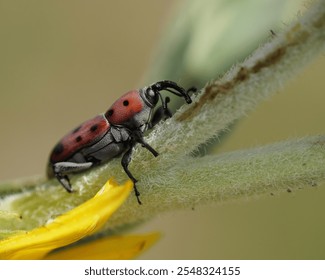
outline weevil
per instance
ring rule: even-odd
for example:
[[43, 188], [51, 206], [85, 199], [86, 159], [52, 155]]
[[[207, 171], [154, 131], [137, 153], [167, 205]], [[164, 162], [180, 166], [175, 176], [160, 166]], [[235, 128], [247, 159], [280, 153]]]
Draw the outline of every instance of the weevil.
[[[63, 137], [56, 145], [51, 152], [47, 170], [47, 174], [49, 178], [56, 177], [61, 184], [68, 192], [72, 192], [72, 188], [68, 174], [78, 173], [108, 161], [118, 156], [122, 155], [121, 163], [124, 170], [128, 176], [133, 182], [134, 186], [134, 190], [138, 203], [141, 204], [139, 192], [136, 185], [137, 179], [133, 176], [128, 167], [132, 157], [132, 151], [136, 144], [140, 144], [156, 157], [159, 153], [144, 140], [144, 132], [153, 127], [161, 120], [173, 116], [168, 106], [169, 97], [163, 98], [160, 91], [167, 91], [185, 99], [188, 104], [192, 102], [189, 93], [197, 90], [193, 87], [187, 90], [181, 87], [177, 83], [167, 80], [163, 80], [137, 90], [132, 90], [126, 93], [113, 103], [113, 104], [105, 113], [98, 115], [82, 124]], [[161, 105], [155, 112], [153, 111], [161, 99]]]

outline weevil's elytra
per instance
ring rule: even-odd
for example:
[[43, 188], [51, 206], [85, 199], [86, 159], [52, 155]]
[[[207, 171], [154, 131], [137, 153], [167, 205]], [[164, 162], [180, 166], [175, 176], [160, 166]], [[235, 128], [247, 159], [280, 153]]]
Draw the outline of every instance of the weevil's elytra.
[[[68, 175], [74, 173], [81, 172], [101, 163], [106, 162], [117, 156], [123, 155], [121, 161], [123, 167], [129, 178], [133, 181], [135, 194], [140, 205], [139, 193], [136, 186], [137, 181], [128, 168], [132, 154], [133, 148], [138, 142], [155, 156], [159, 155], [143, 138], [143, 133], [150, 128], [154, 127], [159, 121], [168, 118], [172, 115], [167, 105], [170, 100], [168, 97], [162, 98], [161, 91], [167, 91], [184, 98], [187, 103], [193, 102], [188, 93], [197, 91], [193, 87], [187, 90], [181, 87], [172, 81], [164, 80], [138, 90], [133, 90], [126, 93], [113, 103], [113, 105], [103, 114], [101, 114], [83, 123], [62, 138], [54, 148], [50, 155], [47, 173], [49, 178], [56, 177], [62, 185], [69, 192], [73, 191]], [[153, 111], [158, 103], [161, 99], [161, 105], [153, 114]]]
[[81, 126], [79, 126], [73, 130], [72, 133], [76, 133], [80, 130]]

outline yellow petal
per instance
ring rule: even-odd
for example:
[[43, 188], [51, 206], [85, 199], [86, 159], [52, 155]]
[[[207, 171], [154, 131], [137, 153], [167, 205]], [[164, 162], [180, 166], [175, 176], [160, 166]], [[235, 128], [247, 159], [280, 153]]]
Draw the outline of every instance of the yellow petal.
[[102, 227], [109, 217], [116, 211], [129, 195], [133, 185], [130, 180], [126, 182], [124, 186], [118, 186], [113, 180], [109, 180], [99, 191], [95, 196], [81, 205], [66, 213], [58, 217], [50, 223], [46, 225], [23, 234], [16, 235], [0, 241], [0, 259], [38, 259], [43, 258], [46, 254], [54, 249], [70, 244], [82, 238], [95, 232]]
[[95, 240], [86, 244], [80, 244], [74, 247], [64, 249], [57, 252], [50, 253], [45, 259], [60, 260], [84, 260], [88, 259], [93, 260], [123, 260], [132, 259], [154, 244], [158, 239], [161, 235], [158, 233], [149, 233], [151, 234], [140, 235], [118, 236], [107, 237]]

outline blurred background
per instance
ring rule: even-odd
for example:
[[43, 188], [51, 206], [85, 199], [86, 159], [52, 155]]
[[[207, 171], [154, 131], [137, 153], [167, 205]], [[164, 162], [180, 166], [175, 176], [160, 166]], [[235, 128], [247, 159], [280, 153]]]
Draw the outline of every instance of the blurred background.
[[[271, 30], [278, 32], [303, 9], [302, 1], [249, 0], [245, 1], [208, 0], [198, 1], [145, 0], [137, 1], [43, 1], [39, 0], [23, 1], [0, 1], [0, 122], [2, 130], [0, 142], [0, 181], [9, 180], [44, 173], [49, 152], [60, 137], [83, 121], [107, 109], [125, 91], [167, 78], [186, 86], [190, 85], [203, 86], [206, 82], [223, 74], [232, 64], [245, 58], [253, 49], [272, 36]], [[146, 259], [325, 259], [325, 225], [323, 215], [325, 208], [325, 183], [306, 190], [258, 199], [198, 207], [193, 210], [166, 213], [137, 228], [134, 232], [160, 231], [163, 235], [161, 241], [139, 258]], [[274, 97], [261, 105], [244, 119], [237, 123], [229, 136], [216, 149], [217, 153], [243, 149], [287, 139], [309, 135], [324, 134], [324, 80], [325, 58], [324, 53]]]

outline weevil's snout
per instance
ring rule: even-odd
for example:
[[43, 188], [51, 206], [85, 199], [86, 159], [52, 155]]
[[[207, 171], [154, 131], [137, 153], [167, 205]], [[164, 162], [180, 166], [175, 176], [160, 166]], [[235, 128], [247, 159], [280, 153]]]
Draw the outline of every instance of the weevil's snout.
[[156, 82], [155, 84], [151, 85], [151, 87], [156, 94], [159, 95], [160, 95], [160, 91], [164, 91], [164, 90], [174, 94], [180, 97], [183, 97], [188, 104], [192, 103], [192, 100], [190, 96], [189, 95], [190, 92], [195, 92], [198, 90], [194, 87], [192, 87], [187, 90], [174, 82], [167, 80], [163, 80], [165, 81]]

